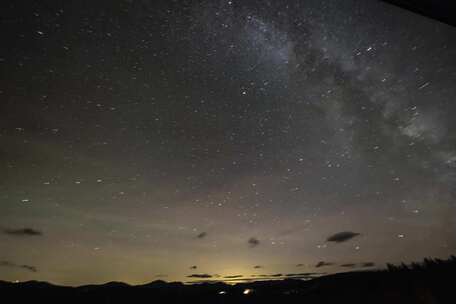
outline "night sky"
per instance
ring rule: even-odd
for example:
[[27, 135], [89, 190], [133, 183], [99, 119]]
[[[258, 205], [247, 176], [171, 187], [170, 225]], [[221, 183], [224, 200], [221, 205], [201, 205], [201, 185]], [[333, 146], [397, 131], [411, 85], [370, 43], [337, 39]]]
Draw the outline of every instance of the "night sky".
[[262, 278], [277, 274], [314, 272], [329, 273], [353, 269], [383, 267], [388, 263], [419, 261], [425, 257], [446, 258], [456, 250], [456, 28], [378, 1], [244, 1], [238, 0], [208, 1], [66, 1], [2, 1], [0, 11], [2, 33], [0, 53], [0, 280], [40, 280], [72, 285], [120, 281], [136, 284], [160, 279], [186, 281], [209, 279]]

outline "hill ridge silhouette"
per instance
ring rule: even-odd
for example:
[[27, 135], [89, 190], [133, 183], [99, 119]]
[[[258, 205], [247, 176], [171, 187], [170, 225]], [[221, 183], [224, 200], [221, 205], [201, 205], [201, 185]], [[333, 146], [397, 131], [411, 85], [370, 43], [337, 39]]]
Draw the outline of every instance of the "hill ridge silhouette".
[[452, 256], [446, 260], [425, 258], [423, 262], [397, 265], [388, 264], [386, 269], [378, 270], [366, 270], [342, 272], [323, 276], [308, 280], [289, 278], [277, 280], [258, 281], [239, 283], [232, 285], [222, 282], [204, 282], [197, 284], [185, 284], [181, 282], [166, 282], [162, 280], [156, 280], [142, 285], [130, 285], [126, 283], [113, 281], [97, 285], [84, 285], [76, 287], [61, 286], [39, 281], [30, 281], [17, 283], [0, 281], [0, 297], [4, 299], [15, 299], [16, 303], [30, 303], [38, 301], [45, 303], [122, 303], [129, 301], [140, 302], [149, 301], [164, 303], [258, 303], [276, 302], [293, 303], [299, 302], [312, 303], [454, 303], [454, 288], [452, 282], [456, 273], [456, 257]]

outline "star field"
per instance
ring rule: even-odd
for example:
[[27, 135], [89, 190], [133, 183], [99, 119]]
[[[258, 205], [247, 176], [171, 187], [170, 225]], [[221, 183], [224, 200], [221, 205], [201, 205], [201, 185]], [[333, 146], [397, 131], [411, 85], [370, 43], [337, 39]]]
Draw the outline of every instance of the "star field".
[[419, 260], [425, 257], [447, 257], [455, 252], [456, 119], [456, 29], [379, 1], [161, 1], [131, 0], [127, 1], [48, 1], [44, 2], [6, 1], [0, 10], [3, 34], [0, 58], [0, 204], [0, 280], [40, 280], [73, 285], [111, 281], [142, 283], [157, 279], [187, 281], [211, 278], [261, 277], [276, 273], [332, 272]]

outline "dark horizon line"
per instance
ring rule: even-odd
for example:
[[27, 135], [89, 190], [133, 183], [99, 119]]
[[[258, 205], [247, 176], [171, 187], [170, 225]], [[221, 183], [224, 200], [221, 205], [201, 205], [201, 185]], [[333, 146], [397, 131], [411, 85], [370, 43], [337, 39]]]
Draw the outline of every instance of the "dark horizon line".
[[148, 285], [161, 283], [168, 284], [177, 284], [188, 285], [221, 283], [230, 285], [230, 282], [234, 282], [239, 281], [233, 285], [246, 283], [287, 280], [311, 280], [324, 277], [346, 273], [376, 272], [389, 271], [392, 269], [402, 269], [400, 268], [411, 269], [418, 267], [425, 266], [430, 263], [438, 263], [456, 260], [456, 255], [452, 254], [447, 258], [443, 259], [439, 258], [425, 257], [419, 262], [410, 262], [407, 264], [400, 262], [396, 264], [386, 263], [386, 268], [370, 267], [367, 269], [364, 267], [358, 267], [350, 270], [328, 273], [307, 273], [310, 275], [303, 275], [306, 273], [300, 273], [293, 274], [287, 273], [279, 274], [265, 275], [262, 278], [261, 275], [255, 277], [251, 276], [231, 279], [209, 280], [179, 281], [168, 281], [161, 279], [159, 279], [144, 283], [135, 285], [119, 281], [109, 281], [102, 283], [94, 284], [68, 285], [56, 284], [46, 281], [33, 280], [21, 281], [12, 281], [0, 280], [0, 284], [22, 284], [39, 283], [51, 285], [56, 287], [75, 288], [81, 288], [89, 286], [100, 286], [112, 284], [120, 284], [132, 287], [139, 287]]

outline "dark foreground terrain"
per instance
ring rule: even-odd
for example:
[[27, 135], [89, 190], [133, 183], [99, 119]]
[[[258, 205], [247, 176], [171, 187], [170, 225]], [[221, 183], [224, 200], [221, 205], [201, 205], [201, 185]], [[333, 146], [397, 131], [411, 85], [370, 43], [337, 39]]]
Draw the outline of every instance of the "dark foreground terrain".
[[387, 270], [350, 272], [329, 275], [306, 281], [293, 279], [270, 281], [262, 281], [229, 285], [222, 283], [205, 283], [190, 285], [179, 283], [169, 283], [158, 281], [143, 285], [131, 286], [123, 283], [113, 282], [101, 285], [91, 285], [76, 287], [64, 287], [42, 282], [33, 281], [20, 283], [0, 282], [0, 303], [151, 303], [267, 303], [271, 302], [280, 303], [456, 303], [456, 285], [454, 276], [456, 272], [456, 257], [452, 256], [449, 260], [426, 260], [420, 264], [395, 266], [389, 265]]

